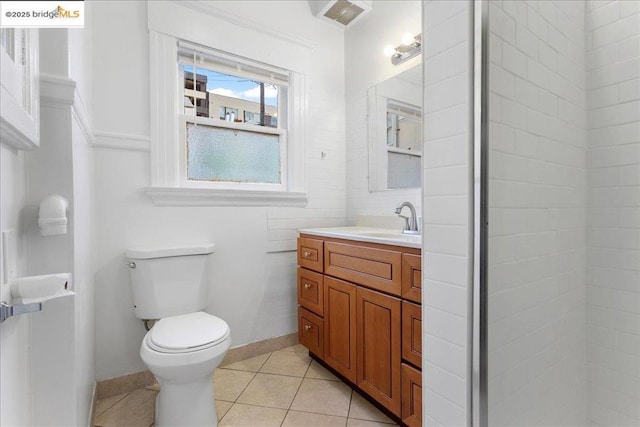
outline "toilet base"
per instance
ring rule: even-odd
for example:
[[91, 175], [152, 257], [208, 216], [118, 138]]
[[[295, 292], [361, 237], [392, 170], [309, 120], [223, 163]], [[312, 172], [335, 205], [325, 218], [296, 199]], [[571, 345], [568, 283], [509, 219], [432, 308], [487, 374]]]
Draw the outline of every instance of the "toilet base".
[[174, 427], [178, 426], [191, 427], [199, 426], [218, 427], [217, 416], [214, 399], [213, 374], [195, 382], [185, 383], [173, 383], [160, 380], [160, 386], [161, 390], [156, 398], [156, 412], [155, 427]]

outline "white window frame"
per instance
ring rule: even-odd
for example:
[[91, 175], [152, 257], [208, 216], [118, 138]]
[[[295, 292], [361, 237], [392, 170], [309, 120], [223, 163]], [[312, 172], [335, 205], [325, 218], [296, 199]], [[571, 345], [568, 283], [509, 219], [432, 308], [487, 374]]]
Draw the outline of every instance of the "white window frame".
[[[151, 141], [151, 186], [144, 190], [156, 205], [189, 206], [214, 205], [255, 206], [306, 206], [307, 197], [304, 187], [304, 143], [306, 111], [304, 74], [290, 70], [289, 77], [287, 103], [287, 129], [284, 142], [285, 154], [281, 185], [275, 187], [271, 184], [230, 184], [186, 181], [186, 169], [184, 145], [186, 126], [182, 109], [184, 93], [179, 90], [183, 84], [180, 80], [181, 75], [178, 64], [178, 42], [182, 39], [149, 29], [150, 63]], [[200, 117], [194, 120], [206, 124], [207, 119]], [[227, 127], [243, 126], [242, 124], [228, 123]], [[216, 121], [215, 125], [219, 126], [221, 121]], [[219, 50], [211, 49], [219, 54]]]
[[[252, 124], [228, 122], [213, 118], [184, 114], [184, 109], [180, 103], [176, 112], [179, 118], [179, 132], [180, 150], [179, 154], [180, 186], [187, 188], [271, 191], [287, 191], [288, 176], [287, 149], [287, 137], [288, 121], [287, 113], [288, 91], [283, 100], [279, 90], [278, 105], [278, 127], [274, 128]], [[236, 182], [189, 180], [187, 168], [187, 141], [186, 128], [188, 123], [200, 125], [274, 135], [278, 135], [280, 151], [280, 183]], [[191, 44], [179, 42], [179, 59], [177, 63], [178, 76], [177, 95], [180, 100], [184, 98], [184, 73], [179, 69], [184, 64], [230, 75], [258, 79], [268, 84], [269, 80], [266, 76], [255, 75], [221, 66], [215, 63], [216, 60], [226, 60], [239, 65], [243, 62], [253, 68], [257, 68], [266, 73], [271, 69], [283, 77], [280, 81], [272, 80], [279, 88], [288, 87], [289, 71], [277, 69], [222, 53]], [[186, 53], [188, 51], [196, 53], [197, 58], [209, 57], [211, 60], [200, 63], [198, 58], [195, 64]]]

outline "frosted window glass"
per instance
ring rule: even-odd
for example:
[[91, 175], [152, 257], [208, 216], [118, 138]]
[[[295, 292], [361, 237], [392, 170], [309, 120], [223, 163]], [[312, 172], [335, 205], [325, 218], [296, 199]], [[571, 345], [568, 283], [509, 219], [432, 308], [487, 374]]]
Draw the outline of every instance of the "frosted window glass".
[[237, 182], [274, 183], [281, 183], [280, 158], [280, 148], [279, 135], [268, 134], [201, 125], [187, 123], [187, 176], [188, 180]]

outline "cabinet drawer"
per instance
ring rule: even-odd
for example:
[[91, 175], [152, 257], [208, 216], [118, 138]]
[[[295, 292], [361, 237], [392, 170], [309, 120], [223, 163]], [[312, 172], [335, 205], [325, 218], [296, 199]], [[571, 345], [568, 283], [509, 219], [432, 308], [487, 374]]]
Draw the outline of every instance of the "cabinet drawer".
[[421, 315], [421, 306], [403, 300], [402, 305], [402, 358], [407, 361], [420, 368], [422, 367], [422, 338]]
[[298, 264], [302, 267], [322, 273], [323, 271], [323, 241], [314, 239], [299, 237], [298, 240], [297, 250], [298, 258]]
[[325, 273], [343, 279], [375, 289], [383, 291], [397, 296], [401, 296], [401, 274], [402, 256], [401, 252], [333, 242], [325, 242], [324, 251]]
[[298, 304], [320, 316], [323, 316], [324, 308], [323, 275], [312, 271], [301, 268], [297, 268], [298, 297]]
[[421, 255], [406, 254], [402, 254], [402, 297], [421, 304], [422, 279], [421, 260]]
[[402, 375], [402, 413], [401, 417], [403, 422], [410, 427], [422, 427], [422, 375], [420, 371], [403, 363], [401, 367]]
[[323, 358], [323, 338], [324, 334], [323, 327], [323, 319], [307, 310], [301, 307], [298, 307], [298, 329], [299, 343], [321, 358]]

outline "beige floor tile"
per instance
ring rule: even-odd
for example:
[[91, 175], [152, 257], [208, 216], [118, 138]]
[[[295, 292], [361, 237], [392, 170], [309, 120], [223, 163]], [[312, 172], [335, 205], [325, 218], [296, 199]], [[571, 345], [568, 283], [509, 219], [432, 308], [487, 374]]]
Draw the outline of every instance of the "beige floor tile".
[[308, 353], [309, 350], [305, 347], [300, 344], [296, 344], [296, 345], [284, 348], [278, 351], [292, 351], [297, 352]]
[[347, 427], [389, 427], [398, 424], [392, 423], [384, 423], [373, 421], [361, 420], [357, 419], [349, 418], [347, 422]]
[[310, 379], [305, 378], [303, 381], [291, 407], [292, 410], [325, 414], [346, 417], [348, 414], [352, 389], [342, 382]]
[[341, 381], [337, 377], [313, 359], [305, 375], [305, 378], [321, 379], [328, 380]]
[[96, 416], [95, 425], [103, 427], [134, 426], [140, 426], [149, 427], [154, 421], [154, 403], [157, 392], [144, 389], [140, 389], [132, 392], [118, 402], [99, 416]]
[[257, 406], [246, 405], [235, 403], [229, 410], [219, 423], [220, 427], [244, 426], [257, 427], [268, 427], [272, 426], [277, 427], [281, 425], [287, 411], [283, 409], [269, 408]]
[[259, 372], [266, 373], [303, 377], [308, 369], [311, 359], [307, 354], [294, 351], [277, 351], [272, 353], [268, 360], [264, 363]]
[[233, 370], [223, 369], [216, 369], [214, 373], [214, 396], [216, 400], [222, 400], [232, 402], [234, 402], [254, 377], [256, 373]]
[[219, 400], [215, 400], [215, 404], [218, 421], [220, 421], [228, 411], [234, 403]]
[[393, 423], [393, 421], [358, 393], [354, 391], [352, 398], [348, 417], [357, 419], [387, 423]]
[[98, 400], [97, 400], [96, 404], [95, 415], [96, 417], [103, 413], [117, 403], [122, 399], [126, 397], [128, 393], [125, 393], [118, 395]]
[[346, 427], [347, 418], [342, 417], [304, 412], [293, 411], [289, 411], [281, 427]]
[[221, 368], [224, 369], [230, 369], [237, 370], [254, 372], [258, 372], [265, 362], [269, 357], [271, 353], [267, 353], [262, 355], [261, 355], [244, 360], [227, 365]]
[[288, 409], [289, 408], [300, 385], [302, 378], [299, 378], [287, 376], [258, 373], [236, 401], [240, 403], [263, 406], [274, 408]]

